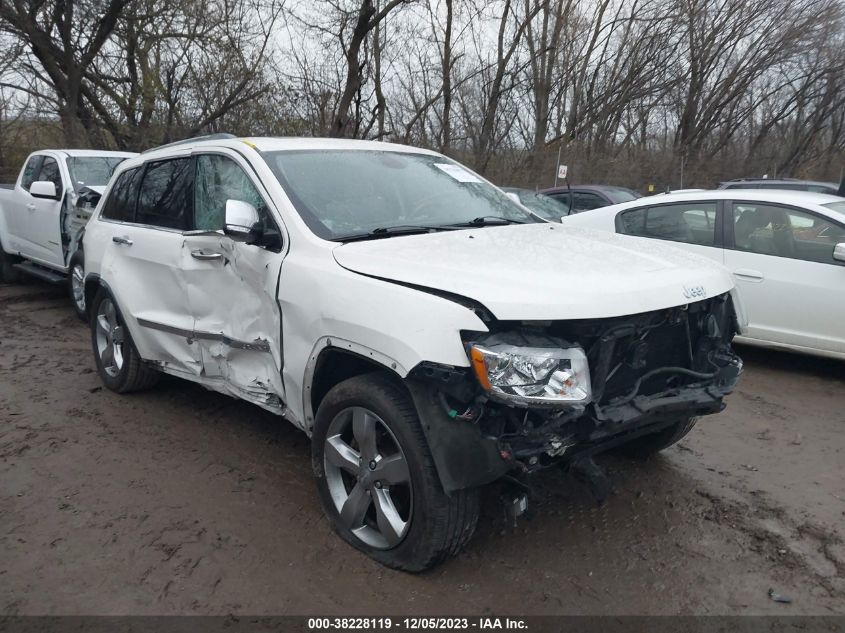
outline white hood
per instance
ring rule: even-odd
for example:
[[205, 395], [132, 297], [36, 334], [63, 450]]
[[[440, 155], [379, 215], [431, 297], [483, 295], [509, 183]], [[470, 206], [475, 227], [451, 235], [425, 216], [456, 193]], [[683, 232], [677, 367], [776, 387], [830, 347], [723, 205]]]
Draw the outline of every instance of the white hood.
[[334, 257], [341, 266], [362, 274], [444, 291], [476, 300], [501, 320], [558, 320], [622, 316], [682, 305], [727, 292], [735, 286], [728, 271], [716, 263], [657, 241], [553, 224], [532, 224], [460, 230], [346, 243], [334, 248]]

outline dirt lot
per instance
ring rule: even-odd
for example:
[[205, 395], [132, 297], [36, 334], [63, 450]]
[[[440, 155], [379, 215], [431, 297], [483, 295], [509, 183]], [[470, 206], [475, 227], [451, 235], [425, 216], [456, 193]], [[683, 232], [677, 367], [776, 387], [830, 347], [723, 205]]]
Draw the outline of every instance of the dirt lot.
[[[0, 287], [0, 614], [128, 614], [225, 613], [418, 614], [444, 613], [501, 614], [845, 614], [845, 364], [742, 348], [747, 373], [724, 414], [704, 419], [684, 442], [647, 463], [605, 459], [617, 490], [599, 507], [583, 486], [558, 470], [537, 477], [532, 519], [508, 525], [493, 492], [486, 494], [478, 533], [462, 556], [418, 577], [388, 570], [363, 557], [334, 536], [322, 516], [310, 474], [308, 440], [290, 425], [257, 408], [176, 380], [165, 380], [152, 392], [122, 397], [103, 390], [94, 370], [87, 329], [75, 317], [61, 289], [35, 283]], [[766, 594], [770, 588], [793, 599], [791, 604], [776, 603]]]

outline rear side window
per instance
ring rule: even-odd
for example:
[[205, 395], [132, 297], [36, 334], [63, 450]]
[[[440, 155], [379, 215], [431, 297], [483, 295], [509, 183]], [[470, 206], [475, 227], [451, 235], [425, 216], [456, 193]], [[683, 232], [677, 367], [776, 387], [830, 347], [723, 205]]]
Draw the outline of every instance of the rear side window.
[[32, 156], [27, 162], [22, 175], [21, 183], [21, 187], [28, 191], [31, 185], [36, 179], [37, 174], [40, 170], [41, 164], [43, 160], [43, 156]]
[[575, 192], [573, 195], [573, 208], [578, 211], [591, 210], [607, 206], [607, 202], [600, 196], [592, 193], [584, 192]]
[[189, 157], [148, 163], [141, 185], [135, 222], [158, 227], [182, 230], [189, 230], [192, 216], [193, 186], [193, 163]]
[[134, 221], [135, 209], [142, 172], [142, 168], [133, 168], [120, 174], [111, 190], [101, 213], [101, 217], [105, 219], [128, 222]]
[[665, 205], [636, 209], [621, 214], [622, 229], [625, 234], [709, 246], [715, 245], [716, 203], [696, 203]]

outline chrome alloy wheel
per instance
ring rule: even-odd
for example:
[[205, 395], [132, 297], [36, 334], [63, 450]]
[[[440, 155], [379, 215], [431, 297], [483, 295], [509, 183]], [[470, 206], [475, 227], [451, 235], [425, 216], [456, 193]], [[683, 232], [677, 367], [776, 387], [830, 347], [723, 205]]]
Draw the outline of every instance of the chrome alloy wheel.
[[77, 264], [73, 266], [71, 274], [71, 281], [72, 297], [77, 308], [81, 314], [85, 313], [84, 272], [82, 264]]
[[124, 363], [123, 347], [124, 341], [124, 333], [123, 326], [119, 323], [114, 302], [109, 298], [105, 298], [100, 302], [96, 316], [96, 335], [97, 349], [104, 370], [109, 376], [114, 377], [120, 373]]
[[398, 545], [408, 532], [412, 520], [413, 493], [407, 460], [395, 436], [381, 418], [371, 411], [362, 407], [350, 407], [339, 412], [330, 423], [324, 447], [324, 469], [329, 492], [340, 517], [340, 522], [365, 544], [378, 549], [390, 549]]

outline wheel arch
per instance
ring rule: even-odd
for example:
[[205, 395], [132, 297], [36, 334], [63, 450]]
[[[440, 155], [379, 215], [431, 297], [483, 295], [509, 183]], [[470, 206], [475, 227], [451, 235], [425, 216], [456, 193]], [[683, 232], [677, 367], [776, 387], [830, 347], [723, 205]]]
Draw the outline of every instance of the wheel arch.
[[321, 402], [330, 389], [344, 380], [359, 375], [375, 372], [381, 372], [395, 379], [396, 383], [404, 386], [403, 377], [408, 373], [398, 362], [376, 351], [352, 342], [330, 337], [326, 337], [317, 342], [309, 360], [303, 385], [303, 401], [306, 431], [309, 435], [314, 422], [314, 416]]
[[85, 276], [84, 288], [85, 302], [86, 307], [90, 308], [97, 293], [101, 288], [105, 288], [113, 295], [105, 282], [101, 278], [98, 274], [89, 274]]

